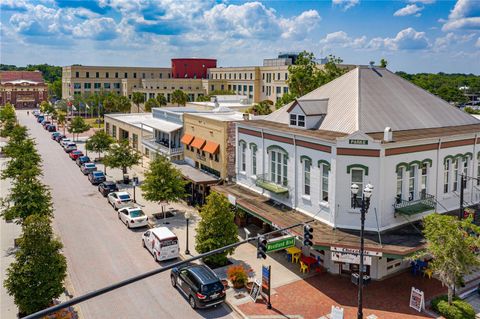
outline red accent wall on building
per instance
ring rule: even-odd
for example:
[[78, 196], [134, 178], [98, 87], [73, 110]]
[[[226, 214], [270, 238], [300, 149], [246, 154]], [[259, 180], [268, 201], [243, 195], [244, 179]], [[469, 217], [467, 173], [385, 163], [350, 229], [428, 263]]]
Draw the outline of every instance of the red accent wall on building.
[[217, 64], [217, 59], [192, 58], [176, 58], [171, 60], [172, 72], [173, 78], [196, 78], [198, 79], [207, 77], [207, 68], [215, 68]]

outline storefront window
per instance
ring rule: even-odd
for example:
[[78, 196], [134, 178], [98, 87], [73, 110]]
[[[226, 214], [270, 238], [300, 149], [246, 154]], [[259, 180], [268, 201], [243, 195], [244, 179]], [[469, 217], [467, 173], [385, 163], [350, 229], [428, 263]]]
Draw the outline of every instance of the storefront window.
[[409, 182], [408, 186], [409, 196], [409, 201], [410, 201], [414, 200], [416, 196], [415, 197], [416, 178], [416, 174], [417, 166], [412, 164], [409, 170]]
[[453, 187], [452, 191], [454, 191], [454, 192], [458, 190], [458, 173], [459, 163], [458, 159], [455, 159], [454, 163], [453, 161]]
[[444, 164], [444, 193], [448, 193], [449, 191], [449, 184], [450, 166], [450, 160], [446, 160]]
[[403, 167], [399, 167], [397, 170], [397, 188], [396, 193], [397, 203], [400, 203], [403, 198], [403, 175], [404, 169]]
[[421, 174], [422, 172], [421, 181], [421, 192], [423, 198], [427, 193], [427, 186], [428, 178], [427, 180], [428, 168], [428, 163], [423, 163], [422, 165]]
[[270, 153], [270, 181], [277, 184], [285, 186], [287, 185], [287, 155], [280, 151], [272, 150]]
[[258, 147], [254, 146], [252, 148], [252, 175], [256, 175], [257, 173], [257, 148]]
[[310, 177], [311, 161], [309, 160], [304, 160], [303, 163], [303, 186], [304, 184], [303, 190], [303, 194], [307, 196], [311, 195], [310, 194]]
[[[357, 196], [357, 200], [356, 207], [360, 207], [359, 203], [361, 202], [362, 193], [364, 188], [364, 171], [361, 169], [352, 169], [351, 172], [351, 185], [355, 184], [358, 186], [359, 190]], [[353, 199], [352, 201], [352, 208], [353, 206]]]
[[328, 197], [329, 177], [329, 166], [325, 164], [321, 164], [320, 166], [321, 172], [321, 192], [320, 197], [321, 195], [321, 201], [329, 202], [328, 201]]

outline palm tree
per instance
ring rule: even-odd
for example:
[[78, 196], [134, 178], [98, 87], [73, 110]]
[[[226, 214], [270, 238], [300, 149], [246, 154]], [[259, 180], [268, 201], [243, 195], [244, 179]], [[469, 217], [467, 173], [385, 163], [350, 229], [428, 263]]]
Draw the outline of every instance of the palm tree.
[[172, 94], [172, 101], [173, 103], [177, 103], [178, 106], [183, 105], [181, 106], [185, 106], [185, 105], [188, 100], [188, 98], [187, 94], [182, 91], [177, 89]]
[[126, 112], [130, 113], [131, 111], [131, 103], [129, 99], [125, 96], [119, 96], [115, 97], [115, 109], [120, 112]]
[[140, 110], [140, 104], [145, 102], [145, 97], [143, 93], [139, 92], [133, 92], [132, 97], [132, 101], [137, 107], [137, 111], [139, 114]]
[[150, 112], [153, 107], [155, 107], [159, 106], [159, 104], [157, 100], [153, 98], [151, 98], [147, 100], [144, 105], [145, 111]]
[[158, 104], [160, 107], [168, 105], [167, 104], [167, 100], [164, 95], [165, 94], [158, 94], [156, 97], [156, 102], [157, 100]]
[[57, 122], [58, 126], [62, 125], [63, 129], [63, 135], [65, 135], [65, 131], [66, 127], [65, 128], [66, 118], [66, 114], [65, 112], [60, 110], [56, 110], [56, 114]]

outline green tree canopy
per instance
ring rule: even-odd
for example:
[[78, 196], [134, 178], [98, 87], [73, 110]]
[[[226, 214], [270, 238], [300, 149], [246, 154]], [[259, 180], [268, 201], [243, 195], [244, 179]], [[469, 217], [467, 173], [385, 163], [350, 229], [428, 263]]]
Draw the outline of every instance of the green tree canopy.
[[8, 196], [2, 200], [3, 212], [0, 214], [7, 220], [12, 220], [17, 219], [17, 223], [22, 223], [28, 216], [37, 215], [53, 217], [53, 205], [50, 190], [36, 178], [22, 175], [15, 180]]
[[62, 97], [62, 84], [61, 79], [58, 79], [53, 82], [48, 84], [48, 86], [49, 96], [53, 96], [57, 98], [57, 99], [61, 99]]
[[383, 57], [380, 61], [380, 67], [385, 68], [387, 67], [388, 63], [389, 62], [385, 59]]
[[26, 127], [18, 124], [16, 124], [13, 128], [10, 134], [10, 136], [6, 145], [2, 148], [2, 152], [8, 157], [13, 158], [17, 153], [19, 149], [21, 144], [28, 138], [28, 134], [27, 129]]
[[[207, 196], [205, 205], [201, 208], [199, 212], [201, 219], [197, 226], [196, 245], [195, 247], [198, 253], [203, 253], [229, 245], [238, 242], [238, 229], [234, 222], [234, 215], [231, 205], [225, 196], [214, 192]], [[227, 255], [234, 253], [233, 248], [225, 252], [204, 258], [207, 263], [220, 266], [227, 264]]]
[[147, 100], [144, 105], [145, 109], [145, 111], [150, 112], [151, 112], [152, 108], [160, 106], [157, 100], [153, 98], [151, 98]]
[[78, 134], [88, 131], [90, 127], [81, 116], [75, 116], [71, 121], [68, 127], [68, 132], [73, 134], [74, 140], [75, 138], [75, 134], [77, 134], [77, 138], [78, 138]]
[[66, 258], [61, 253], [62, 245], [60, 241], [55, 239], [50, 222], [49, 217], [37, 215], [32, 215], [25, 219], [23, 226], [23, 233], [19, 240], [19, 248], [15, 255], [15, 259], [10, 265], [7, 270], [7, 275], [4, 285], [10, 295], [14, 297], [15, 304], [17, 305], [21, 313], [30, 314], [46, 308], [51, 305], [52, 301], [63, 293], [64, 289], [64, 280], [66, 276], [67, 267]]
[[458, 279], [473, 271], [474, 267], [480, 265], [479, 259], [475, 252], [480, 246], [480, 239], [477, 237], [480, 232], [480, 228], [472, 223], [472, 217], [461, 221], [452, 216], [436, 214], [432, 214], [424, 218], [424, 228], [423, 232], [427, 243], [426, 249], [426, 253], [432, 256], [433, 260], [428, 265], [448, 289], [448, 301], [450, 305], [453, 297], [453, 291]]
[[127, 173], [127, 169], [139, 163], [142, 156], [129, 146], [128, 140], [123, 140], [117, 144], [113, 144], [108, 151], [106, 156], [104, 157], [103, 162], [107, 167], [114, 168], [121, 168], [124, 175]]
[[[186, 183], [183, 179], [181, 174], [171, 163], [166, 157], [159, 155], [150, 162], [149, 167], [145, 174], [145, 178], [141, 186], [143, 193], [143, 197], [147, 200], [153, 202], [157, 202], [161, 204], [165, 202], [177, 202], [185, 198], [185, 185]], [[164, 208], [162, 204], [162, 213]]]
[[157, 102], [160, 107], [168, 105], [167, 104], [167, 100], [164, 94], [157, 94], [156, 99]]
[[181, 90], [178, 89], [174, 91], [173, 92], [171, 97], [172, 103], [176, 103], [179, 107], [180, 105], [184, 106], [188, 100], [188, 95], [184, 92]]
[[140, 112], [140, 104], [144, 103], [145, 101], [145, 97], [143, 93], [139, 92], [133, 92], [132, 95], [132, 101], [137, 107], [137, 112]]
[[127, 96], [117, 96], [115, 99], [115, 105], [116, 111], [124, 113], [130, 113], [131, 111], [131, 103]]
[[272, 102], [269, 100], [265, 100], [253, 105], [247, 112], [250, 113], [257, 115], [267, 115], [271, 113], [272, 113], [272, 108], [273, 102]]
[[89, 138], [86, 142], [86, 149], [89, 151], [97, 152], [99, 158], [101, 157], [101, 153], [109, 150], [111, 145], [115, 142], [114, 138], [109, 135], [109, 134], [102, 130], [100, 131], [96, 131], [94, 135]]
[[41, 175], [41, 158], [36, 149], [34, 140], [29, 138], [17, 143], [10, 141], [6, 146], [6, 154], [10, 157], [10, 161], [7, 162], [6, 168], [2, 171], [1, 176], [2, 179], [11, 178], [18, 178], [19, 176], [23, 176], [31, 178], [37, 177]]
[[66, 119], [67, 114], [66, 112], [60, 109], [57, 109], [56, 112], [56, 120], [58, 125], [63, 127], [63, 134], [65, 135], [66, 124], [67, 118]]
[[8, 137], [10, 133], [11, 133], [16, 124], [17, 120], [15, 112], [15, 108], [8, 101], [5, 105], [0, 107], [0, 136], [3, 137]]

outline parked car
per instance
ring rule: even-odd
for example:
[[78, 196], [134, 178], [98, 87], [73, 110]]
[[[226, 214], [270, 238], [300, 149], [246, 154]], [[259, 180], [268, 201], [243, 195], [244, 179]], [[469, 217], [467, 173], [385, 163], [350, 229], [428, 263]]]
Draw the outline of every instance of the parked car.
[[189, 303], [192, 308], [204, 308], [217, 305], [225, 301], [226, 296], [223, 284], [215, 273], [206, 265], [191, 265], [178, 268], [173, 268], [171, 272], [171, 283], [173, 287], [177, 287], [188, 299]]
[[55, 140], [56, 137], [62, 135], [60, 132], [55, 131], [55, 133], [54, 131], [51, 135], [51, 139], [54, 140]]
[[77, 166], [81, 167], [84, 163], [88, 163], [91, 162], [89, 157], [82, 155], [84, 156], [79, 156], [76, 160], [76, 162]]
[[63, 134], [57, 136], [53, 139], [58, 143], [61, 143], [62, 140], [66, 138], [68, 138]]
[[112, 181], [104, 181], [98, 185], [98, 189], [101, 194], [105, 197], [109, 194], [109, 193], [118, 191], [118, 188], [116, 183]]
[[133, 205], [133, 202], [128, 192], [113, 192], [108, 194], [107, 197], [108, 201], [112, 206], [115, 210], [117, 210], [124, 207], [129, 207]]
[[148, 222], [147, 217], [144, 213], [141, 208], [137, 207], [126, 207], [128, 208], [123, 208], [118, 210], [118, 217], [127, 227], [128, 228], [140, 227], [144, 227], [148, 225]]
[[77, 150], [77, 146], [76, 143], [72, 142], [69, 142], [69, 143], [65, 145], [64, 150], [67, 153], [69, 153], [75, 150]]
[[91, 183], [93, 185], [97, 185], [105, 181], [107, 179], [102, 171], [93, 171], [88, 174], [88, 179]]
[[89, 173], [97, 170], [97, 168], [95, 164], [90, 162], [88, 162], [81, 165], [80, 169], [84, 175], [88, 175]]
[[56, 126], [52, 124], [50, 124], [46, 126], [46, 130], [49, 132], [56, 132]]
[[45, 120], [44, 116], [43, 115], [39, 115], [37, 118], [37, 122], [40, 123]]
[[162, 261], [177, 258], [179, 257], [179, 248], [178, 239], [176, 235], [171, 230], [166, 227], [157, 227], [146, 231], [142, 236], [142, 243], [143, 247], [147, 249], [153, 256], [156, 261]]
[[74, 150], [69, 153], [69, 157], [73, 160], [76, 160], [78, 157], [83, 156], [83, 152], [80, 150]]
[[40, 111], [36, 110], [33, 110], [32, 113], [35, 117], [37, 117], [41, 114]]
[[44, 128], [48, 125], [52, 123], [51, 122], [47, 120], [44, 119], [41, 123], [41, 124]]
[[60, 140], [60, 145], [64, 148], [67, 144], [72, 142], [72, 140], [66, 137]]

